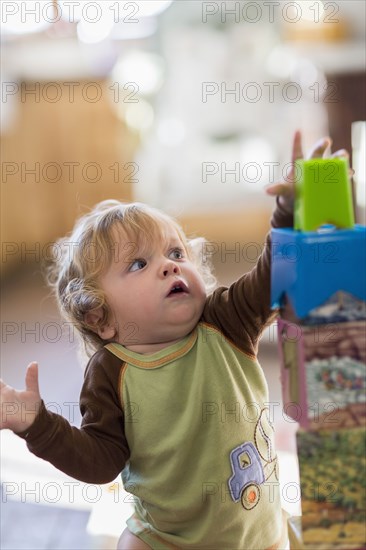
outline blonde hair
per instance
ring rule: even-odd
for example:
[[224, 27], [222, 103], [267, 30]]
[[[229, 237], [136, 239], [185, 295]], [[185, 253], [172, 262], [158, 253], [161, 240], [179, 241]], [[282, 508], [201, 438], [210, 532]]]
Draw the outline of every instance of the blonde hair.
[[[86, 354], [89, 356], [106, 344], [95, 331], [103, 326], [109, 318], [110, 312], [105, 296], [98, 283], [99, 278], [110, 265], [118, 252], [116, 240], [114, 236], [116, 227], [122, 230], [133, 245], [142, 243], [144, 248], [163, 238], [163, 231], [167, 224], [174, 228], [186, 249], [189, 259], [194, 262], [205, 284], [207, 295], [215, 288], [216, 282], [210, 263], [203, 256], [203, 247], [205, 240], [201, 238], [188, 239], [181, 227], [174, 219], [159, 210], [141, 203], [122, 203], [116, 200], [106, 200], [96, 205], [94, 209], [79, 219], [70, 236], [60, 240], [53, 246], [53, 259], [47, 267], [47, 281], [54, 290], [63, 317], [74, 325], [83, 340]], [[102, 316], [97, 326], [90, 326], [86, 321], [86, 314], [101, 307]]]

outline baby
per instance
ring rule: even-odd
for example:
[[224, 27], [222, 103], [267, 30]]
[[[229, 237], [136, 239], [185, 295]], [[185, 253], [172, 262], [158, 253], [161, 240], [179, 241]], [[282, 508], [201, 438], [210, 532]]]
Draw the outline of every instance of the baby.
[[[255, 268], [227, 288], [209, 289], [212, 281], [204, 263], [199, 263], [191, 243], [175, 221], [159, 211], [144, 205], [105, 201], [80, 220], [67, 240], [74, 247], [68, 248], [51, 273], [62, 313], [78, 328], [88, 350], [94, 352], [87, 366], [80, 398], [82, 428], [72, 427], [63, 417], [47, 411], [39, 393], [37, 363], [31, 363], [26, 372], [26, 391], [17, 391], [1, 382], [2, 400], [14, 412], [3, 417], [1, 427], [10, 429], [26, 440], [29, 450], [76, 479], [91, 483], [110, 483], [121, 473], [125, 489], [134, 495], [135, 510], [119, 540], [119, 549], [278, 549], [287, 547], [287, 529], [281, 508], [277, 461], [272, 427], [268, 417], [268, 388], [256, 357], [259, 338], [264, 326], [275, 319], [270, 307], [270, 236]], [[292, 226], [293, 172], [288, 183], [273, 185], [266, 190], [279, 198], [272, 219], [272, 227]], [[331, 142], [327, 138], [316, 144], [311, 157], [322, 156]], [[298, 132], [294, 138], [293, 160], [302, 157], [301, 138]]]

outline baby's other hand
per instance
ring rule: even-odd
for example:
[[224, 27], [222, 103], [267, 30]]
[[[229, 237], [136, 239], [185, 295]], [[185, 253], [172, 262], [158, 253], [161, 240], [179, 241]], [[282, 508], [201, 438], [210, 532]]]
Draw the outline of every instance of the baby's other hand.
[[10, 429], [15, 432], [22, 432], [28, 429], [34, 421], [37, 415], [41, 402], [41, 398], [38, 385], [38, 366], [36, 362], [31, 362], [27, 369], [25, 383], [26, 381], [26, 390], [19, 391], [7, 385], [0, 379], [1, 410], [0, 425], [0, 429]]
[[[280, 205], [289, 213], [293, 212], [295, 193], [295, 161], [304, 158], [302, 147], [302, 139], [301, 132], [297, 131], [294, 136], [292, 152], [292, 166], [290, 172], [287, 177], [285, 182], [271, 184], [265, 188], [267, 194], [274, 196], [278, 196]], [[330, 137], [324, 137], [314, 144], [307, 158], [310, 159], [321, 158], [326, 157], [327, 150], [331, 148], [332, 141]], [[347, 158], [350, 156], [346, 150], [342, 149], [329, 156], [331, 158], [340, 157]], [[353, 175], [353, 170], [350, 170], [350, 175]]]

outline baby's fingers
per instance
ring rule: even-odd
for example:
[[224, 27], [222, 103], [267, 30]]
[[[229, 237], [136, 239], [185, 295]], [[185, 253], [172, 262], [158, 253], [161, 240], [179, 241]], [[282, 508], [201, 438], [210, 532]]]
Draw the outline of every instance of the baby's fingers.
[[[331, 158], [344, 158], [348, 160], [349, 158], [349, 154], [347, 150], [343, 149], [337, 151], [331, 155]], [[348, 173], [351, 178], [355, 173], [355, 172], [350, 166], [348, 172]]]
[[337, 151], [331, 155], [331, 158], [344, 158], [348, 159], [349, 158], [349, 154], [347, 150], [343, 149]]
[[275, 196], [282, 196], [284, 197], [292, 195], [292, 190], [290, 186], [289, 188], [289, 185], [282, 183], [274, 183], [276, 184], [271, 184], [267, 186], [265, 186], [265, 190], [268, 195]]
[[327, 137], [325, 137], [316, 142], [308, 156], [308, 159], [322, 158], [327, 150], [327, 149], [331, 147], [332, 142], [331, 138]]
[[302, 136], [300, 131], [297, 131], [294, 136], [292, 152], [292, 162], [294, 163], [295, 161], [303, 158], [302, 141]]
[[29, 364], [26, 372], [26, 376], [25, 380], [26, 384], [26, 391], [30, 391], [35, 393], [39, 396], [38, 374], [38, 364], [35, 362], [33, 362]]

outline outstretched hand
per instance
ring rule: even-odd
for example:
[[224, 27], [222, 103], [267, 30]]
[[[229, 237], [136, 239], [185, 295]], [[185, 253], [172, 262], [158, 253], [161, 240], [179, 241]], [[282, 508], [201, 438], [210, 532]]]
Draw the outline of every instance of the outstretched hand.
[[[278, 196], [280, 204], [291, 214], [293, 211], [295, 192], [295, 180], [296, 174], [295, 165], [295, 161], [304, 158], [301, 132], [297, 131], [294, 136], [292, 151], [292, 166], [290, 172], [287, 177], [285, 182], [272, 184], [266, 187], [266, 193], [272, 196]], [[327, 156], [327, 151], [331, 148], [332, 141], [330, 137], [324, 137], [314, 144], [307, 158], [308, 159], [323, 158]], [[330, 155], [330, 158], [342, 157], [349, 159], [349, 154], [344, 148]], [[350, 170], [350, 174], [353, 175], [353, 170]]]
[[38, 367], [37, 363], [33, 362], [28, 365], [25, 379], [26, 389], [21, 392], [7, 385], [0, 379], [1, 410], [0, 429], [10, 429], [15, 432], [22, 432], [28, 429], [34, 421], [41, 404], [41, 398], [38, 385]]

